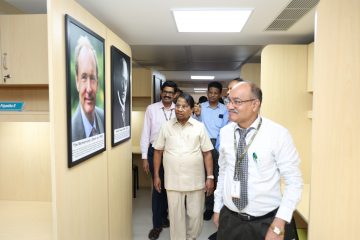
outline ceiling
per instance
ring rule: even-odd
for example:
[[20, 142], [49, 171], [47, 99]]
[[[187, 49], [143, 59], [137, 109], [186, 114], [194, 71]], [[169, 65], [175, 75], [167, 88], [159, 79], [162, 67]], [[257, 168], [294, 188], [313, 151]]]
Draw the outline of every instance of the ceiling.
[[[313, 7], [320, 0], [174, 0], [75, 0], [81, 5], [112, 30], [131, 46], [133, 60], [137, 63], [133, 66], [140, 66], [153, 68], [165, 75], [167, 79], [177, 81], [190, 81], [190, 74], [203, 75], [214, 75], [216, 80], [220, 81], [229, 80], [239, 76], [241, 66], [246, 62], [259, 63], [262, 48], [269, 44], [296, 44], [309, 43], [313, 41], [315, 11]], [[209, 9], [218, 8], [224, 9], [235, 8], [251, 8], [253, 11], [248, 21], [240, 33], [178, 33], [171, 9], [205, 8]], [[9, 3], [24, 12], [31, 13], [46, 13], [46, 0], [0, 0], [0, 2]], [[285, 26], [290, 28], [281, 31], [275, 30], [267, 30], [268, 26], [277, 28]], [[279, 20], [274, 21], [278, 16]]]

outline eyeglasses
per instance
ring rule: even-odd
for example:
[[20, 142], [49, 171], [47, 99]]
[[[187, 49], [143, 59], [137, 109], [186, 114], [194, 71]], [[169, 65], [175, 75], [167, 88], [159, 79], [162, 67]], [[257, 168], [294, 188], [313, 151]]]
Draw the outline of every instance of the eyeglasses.
[[227, 97], [223, 99], [225, 105], [227, 105], [231, 103], [232, 104], [235, 106], [239, 106], [243, 104], [243, 103], [250, 102], [256, 100], [256, 99], [241, 100], [239, 99], [232, 99], [229, 97]]
[[186, 110], [189, 106], [188, 105], [186, 106], [176, 104], [175, 107], [176, 109], [181, 110], [181, 109]]
[[174, 95], [174, 92], [170, 91], [164, 91], [166, 90], [162, 91], [163, 94], [168, 95]]

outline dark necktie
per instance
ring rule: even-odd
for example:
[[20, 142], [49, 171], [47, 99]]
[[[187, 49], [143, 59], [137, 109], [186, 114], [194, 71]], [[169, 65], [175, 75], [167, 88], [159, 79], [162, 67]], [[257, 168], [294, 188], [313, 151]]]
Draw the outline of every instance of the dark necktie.
[[90, 137], [97, 135], [98, 133], [97, 129], [94, 127], [93, 127], [90, 134]]
[[240, 135], [239, 141], [238, 143], [236, 161], [235, 165], [234, 178], [235, 182], [240, 180], [240, 198], [237, 198], [233, 197], [232, 199], [235, 205], [239, 210], [240, 211], [245, 208], [248, 203], [248, 193], [247, 189], [248, 185], [248, 156], [247, 152], [244, 153], [246, 145], [246, 143], [245, 139], [247, 134], [252, 128], [246, 129], [242, 129], [238, 128], [237, 130], [239, 131]]

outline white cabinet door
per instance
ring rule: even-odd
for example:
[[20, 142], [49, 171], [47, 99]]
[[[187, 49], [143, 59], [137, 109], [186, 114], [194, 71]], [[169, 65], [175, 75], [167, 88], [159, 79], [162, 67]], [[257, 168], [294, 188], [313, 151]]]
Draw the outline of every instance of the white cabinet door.
[[4, 15], [0, 16], [1, 62], [1, 84], [14, 85], [48, 84], [48, 63], [47, 24], [47, 19], [46, 15], [42, 14], [40, 15]]

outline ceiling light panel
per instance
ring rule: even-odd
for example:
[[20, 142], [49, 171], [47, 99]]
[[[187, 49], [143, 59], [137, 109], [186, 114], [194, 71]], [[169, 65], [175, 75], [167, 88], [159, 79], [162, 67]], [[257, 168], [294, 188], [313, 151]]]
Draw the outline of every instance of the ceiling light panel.
[[225, 9], [221, 10], [209, 9], [174, 9], [173, 12], [174, 18], [179, 32], [240, 32], [244, 26], [248, 19], [253, 9]]
[[194, 80], [212, 80], [216, 77], [214, 76], [191, 76], [191, 79]]

